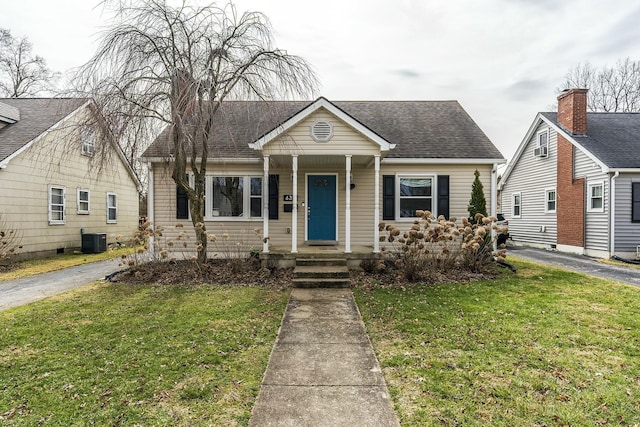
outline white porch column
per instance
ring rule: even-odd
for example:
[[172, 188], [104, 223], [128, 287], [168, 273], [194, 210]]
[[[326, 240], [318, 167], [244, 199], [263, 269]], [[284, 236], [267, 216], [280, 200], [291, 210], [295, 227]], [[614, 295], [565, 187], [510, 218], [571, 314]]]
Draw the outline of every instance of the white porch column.
[[269, 156], [265, 155], [263, 159], [263, 181], [262, 190], [263, 212], [263, 253], [269, 253], [269, 239], [268, 241], [269, 233]]
[[297, 183], [298, 161], [298, 155], [292, 155], [292, 189], [293, 197], [292, 216], [291, 235], [292, 233], [291, 252], [293, 253], [297, 253], [297, 233], [298, 211], [298, 196]]
[[346, 199], [345, 204], [345, 253], [351, 253], [351, 194], [350, 196], [351, 188], [351, 165], [352, 155], [345, 155], [346, 165], [346, 180], [346, 188], [345, 195]]
[[374, 185], [374, 248], [373, 253], [380, 253], [380, 245], [379, 239], [380, 233], [378, 227], [380, 220], [380, 184], [379, 180], [380, 174], [380, 155], [374, 155], [375, 162]]
[[[154, 210], [155, 203], [154, 199], [155, 195], [155, 191], [154, 174], [152, 162], [148, 162], [147, 166], [148, 168], [148, 182], [147, 205], [147, 219], [150, 223], [151, 230], [155, 230], [155, 208]], [[152, 234], [149, 238], [149, 249], [150, 253], [155, 253], [154, 242], [154, 238]]]

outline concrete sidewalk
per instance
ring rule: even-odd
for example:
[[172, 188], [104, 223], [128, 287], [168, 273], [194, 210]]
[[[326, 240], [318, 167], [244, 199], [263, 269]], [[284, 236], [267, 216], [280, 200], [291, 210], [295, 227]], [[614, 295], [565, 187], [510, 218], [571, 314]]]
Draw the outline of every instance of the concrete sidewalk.
[[308, 427], [313, 426], [386, 426], [399, 426], [378, 362], [375, 356], [350, 289], [303, 289], [295, 288], [292, 292], [261, 388], [249, 425], [253, 427], [284, 426]]

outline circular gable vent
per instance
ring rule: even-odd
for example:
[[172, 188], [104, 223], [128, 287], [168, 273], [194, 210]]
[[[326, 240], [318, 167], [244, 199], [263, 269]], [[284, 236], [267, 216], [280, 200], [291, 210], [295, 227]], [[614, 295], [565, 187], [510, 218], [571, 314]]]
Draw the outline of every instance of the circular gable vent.
[[313, 139], [319, 142], [325, 142], [331, 139], [333, 132], [333, 127], [328, 121], [324, 120], [319, 120], [314, 123], [311, 127], [311, 135]]

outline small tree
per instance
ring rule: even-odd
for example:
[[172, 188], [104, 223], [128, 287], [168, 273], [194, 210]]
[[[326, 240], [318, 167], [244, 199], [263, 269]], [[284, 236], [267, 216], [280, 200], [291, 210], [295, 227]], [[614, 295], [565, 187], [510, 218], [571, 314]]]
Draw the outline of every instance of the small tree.
[[49, 92], [53, 90], [58, 74], [49, 69], [44, 58], [32, 53], [33, 47], [31, 43], [26, 37], [14, 38], [8, 30], [0, 28], [0, 96], [12, 97], [12, 98], [36, 96], [44, 92]]
[[480, 174], [477, 168], [474, 173], [475, 178], [472, 185], [471, 198], [469, 202], [468, 208], [469, 216], [470, 221], [475, 222], [476, 220], [476, 216], [478, 213], [485, 217], [488, 215], [487, 212], [485, 195], [484, 194], [483, 185], [479, 178]]
[[[204, 222], [205, 182], [210, 152], [217, 142], [209, 139], [219, 124], [214, 118], [219, 107], [227, 99], [266, 99], [308, 97], [316, 86], [315, 74], [305, 60], [274, 47], [271, 25], [265, 15], [255, 12], [239, 14], [230, 2], [223, 8], [213, 4], [201, 7], [191, 6], [184, 1], [173, 6], [162, 0], [104, 0], [103, 5], [114, 9], [114, 20], [106, 32], [97, 53], [79, 72], [77, 80], [80, 91], [96, 100], [111, 134], [121, 142], [130, 144], [129, 152], [135, 153], [141, 151], [140, 141], [147, 141], [155, 136], [159, 127], [167, 128], [166, 148], [174, 182], [188, 197], [191, 217], [196, 235], [199, 264], [207, 260], [207, 233]], [[193, 186], [187, 178], [188, 173], [193, 177]]]

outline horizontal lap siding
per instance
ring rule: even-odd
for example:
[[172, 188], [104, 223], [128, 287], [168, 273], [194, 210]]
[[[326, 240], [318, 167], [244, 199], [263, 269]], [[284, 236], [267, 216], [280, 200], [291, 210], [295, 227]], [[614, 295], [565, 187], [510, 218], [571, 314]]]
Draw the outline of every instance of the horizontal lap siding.
[[[79, 248], [81, 244], [80, 228], [87, 233], [107, 233], [107, 239], [110, 243], [118, 239], [127, 240], [133, 236], [138, 224], [139, 201], [135, 183], [120, 160], [114, 156], [104, 167], [101, 173], [96, 176], [99, 159], [97, 155], [91, 160], [80, 154], [81, 147], [78, 138], [68, 137], [63, 141], [60, 136], [62, 132], [68, 133], [69, 126], [50, 134], [11, 160], [6, 169], [0, 170], [0, 199], [2, 203], [0, 212], [8, 227], [18, 229], [22, 236], [22, 246], [21, 253], [51, 251], [61, 248]], [[64, 186], [66, 190], [65, 225], [49, 225], [48, 219], [49, 185]], [[118, 220], [116, 224], [106, 224], [106, 192], [115, 192], [118, 197]], [[88, 189], [90, 193], [90, 214], [77, 214], [77, 188]]]
[[615, 252], [631, 252], [635, 253], [637, 245], [640, 245], [640, 223], [632, 223], [631, 218], [632, 208], [631, 204], [632, 200], [632, 182], [640, 182], [640, 174], [622, 174], [615, 180], [615, 197], [616, 201], [615, 214]]
[[[324, 109], [320, 109], [294, 127], [265, 146], [263, 154], [274, 155], [278, 154], [331, 155], [341, 155], [350, 154], [355, 156], [360, 155], [373, 155], [379, 152], [379, 146]], [[318, 120], [325, 120], [333, 125], [333, 136], [328, 142], [317, 142], [311, 137], [310, 128]]]
[[[557, 240], [557, 218], [556, 213], [545, 213], [546, 198], [545, 191], [557, 187], [557, 133], [552, 129], [550, 130], [548, 156], [544, 158], [535, 157], [533, 151], [537, 144], [537, 133], [548, 129], [547, 123], [541, 123], [527, 144], [517, 163], [511, 172], [501, 192], [501, 199], [502, 211], [509, 223], [509, 233], [514, 241], [545, 245], [555, 245]], [[513, 218], [512, 193], [521, 193], [521, 218]], [[541, 231], [543, 226], [545, 231]]]
[[[609, 250], [609, 177], [581, 150], [576, 148], [574, 152], [575, 154], [575, 178], [585, 178], [585, 191], [589, 192], [589, 184], [596, 182], [603, 182], [603, 195], [604, 207], [603, 212], [589, 212], [586, 208], [585, 219], [585, 248], [596, 250]], [[585, 204], [589, 203], [588, 193], [585, 198]]]

